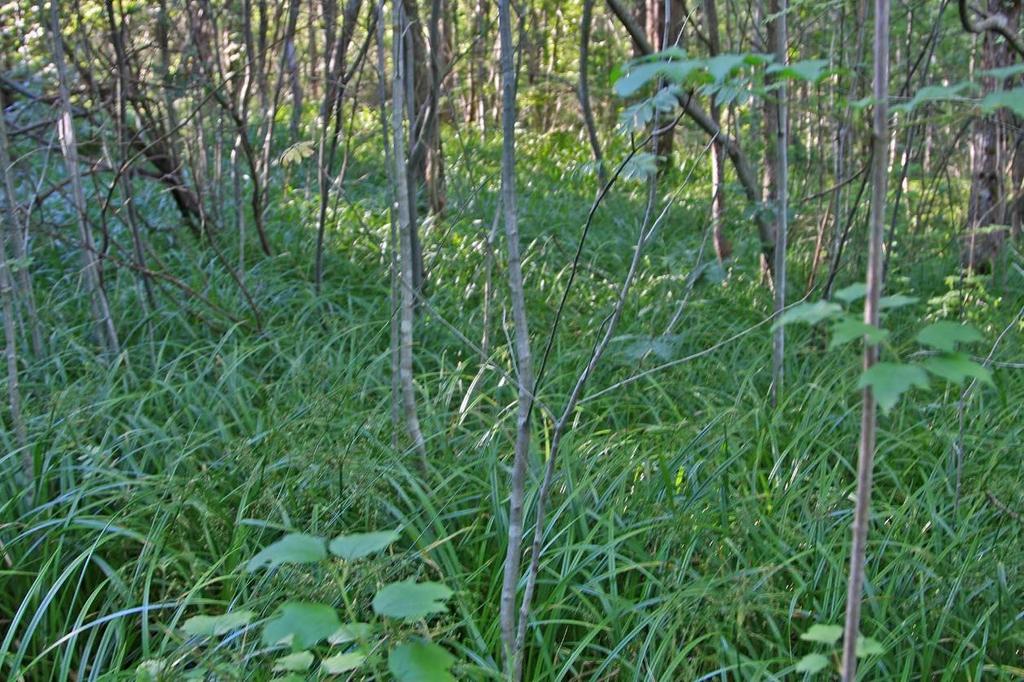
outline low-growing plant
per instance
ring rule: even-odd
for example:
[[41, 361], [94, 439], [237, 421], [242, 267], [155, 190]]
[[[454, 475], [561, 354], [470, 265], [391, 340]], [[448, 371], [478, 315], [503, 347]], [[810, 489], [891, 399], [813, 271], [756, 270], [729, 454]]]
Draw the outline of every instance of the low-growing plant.
[[205, 679], [211, 673], [226, 674], [230, 677], [242, 677], [251, 657], [259, 668], [281, 674], [274, 680], [289, 681], [326, 678], [363, 671], [380, 678], [385, 668], [399, 682], [455, 680], [451, 672], [457, 658], [433, 639], [426, 619], [445, 612], [453, 591], [439, 582], [405, 580], [389, 582], [378, 588], [370, 605], [358, 603], [348, 592], [347, 585], [351, 567], [390, 547], [400, 537], [396, 530], [374, 532], [340, 535], [332, 540], [304, 533], [289, 533], [263, 549], [246, 563], [245, 572], [272, 571], [286, 565], [319, 565], [327, 569], [340, 590], [340, 605], [318, 601], [289, 600], [279, 604], [269, 617], [257, 621], [257, 613], [244, 607], [216, 615], [202, 614], [189, 617], [181, 629], [200, 651], [213, 651], [260, 628], [259, 649], [223, 667], [205, 660], [181, 673], [173, 669], [181, 664], [164, 659], [146, 661], [138, 667], [137, 678], [143, 680], [178, 678]]

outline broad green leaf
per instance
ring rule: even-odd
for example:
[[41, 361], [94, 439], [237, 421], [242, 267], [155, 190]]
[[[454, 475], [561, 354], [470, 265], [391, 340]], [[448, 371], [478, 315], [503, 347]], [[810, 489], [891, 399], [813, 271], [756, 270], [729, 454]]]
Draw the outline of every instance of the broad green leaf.
[[619, 125], [622, 130], [626, 132], [636, 132], [642, 130], [653, 121], [655, 112], [653, 105], [651, 101], [643, 101], [625, 108], [621, 113], [619, 117]]
[[919, 366], [899, 363], [879, 362], [868, 370], [862, 373], [858, 384], [859, 388], [871, 387], [875, 399], [884, 412], [888, 413], [897, 403], [901, 395], [915, 386], [922, 388], [928, 388], [929, 384], [927, 373]]
[[353, 622], [342, 625], [333, 633], [328, 637], [328, 642], [333, 645], [337, 645], [365, 639], [369, 636], [372, 631], [372, 627], [370, 624], [361, 622]]
[[825, 69], [829, 64], [828, 60], [806, 60], [794, 62], [787, 64], [772, 64], [766, 69], [766, 73], [774, 75], [778, 78], [790, 80], [801, 80], [816, 83], [828, 75]]
[[973, 84], [966, 82], [962, 82], [947, 86], [927, 86], [920, 89], [915, 93], [914, 97], [905, 103], [896, 105], [891, 108], [895, 111], [911, 111], [919, 105], [927, 102], [940, 101], [960, 100], [964, 99], [961, 95], [965, 90], [974, 89]]
[[660, 89], [650, 101], [653, 108], [658, 111], [665, 113], [673, 112], [679, 105], [679, 101], [676, 94], [677, 90], [674, 86], [668, 86]]
[[879, 642], [872, 638], [862, 636], [858, 636], [856, 644], [856, 657], [861, 658], [871, 656], [884, 654], [885, 650], [884, 646]]
[[927, 358], [921, 363], [924, 368], [933, 374], [956, 384], [962, 384], [965, 379], [973, 378], [989, 385], [993, 384], [990, 371], [980, 364], [970, 359], [967, 355], [960, 353], [944, 353], [944, 354]]
[[657, 173], [658, 168], [657, 164], [659, 157], [649, 152], [643, 152], [635, 155], [627, 162], [623, 168], [621, 175], [624, 179], [645, 179]]
[[864, 297], [867, 292], [867, 286], [863, 283], [855, 283], [834, 292], [834, 297], [842, 301], [848, 305]]
[[433, 613], [443, 612], [447, 610], [444, 602], [452, 596], [452, 591], [443, 584], [432, 582], [417, 583], [412, 581], [403, 581], [386, 585], [377, 592], [372, 603], [373, 611], [379, 615], [413, 621], [421, 619]]
[[748, 63], [746, 55], [738, 54], [720, 54], [706, 60], [706, 67], [714, 82], [717, 83], [722, 83], [731, 75], [742, 66]]
[[821, 643], [829, 645], [833, 645], [842, 637], [843, 631], [843, 627], [838, 625], [822, 624], [814, 624], [806, 632], [800, 635], [801, 640]]
[[252, 611], [245, 610], [227, 613], [219, 616], [212, 616], [200, 615], [192, 617], [186, 620], [183, 626], [185, 633], [194, 636], [219, 636], [247, 625], [255, 615]]
[[273, 667], [273, 671], [291, 671], [295, 672], [308, 670], [314, 661], [314, 657], [312, 653], [308, 651], [300, 651], [280, 658], [275, 661]]
[[321, 663], [322, 672], [326, 674], [340, 674], [354, 670], [361, 666], [366, 658], [366, 654], [359, 652], [349, 652], [340, 654], [323, 659]]
[[944, 320], [931, 324], [924, 328], [917, 334], [916, 339], [919, 343], [941, 351], [950, 352], [955, 351], [957, 343], [973, 343], [983, 339], [982, 335], [974, 327]]
[[829, 665], [829, 659], [821, 654], [813, 653], [805, 656], [795, 665], [795, 672], [814, 674], [823, 670]]
[[456, 659], [449, 652], [439, 645], [426, 641], [416, 640], [403, 643], [391, 650], [388, 659], [388, 668], [399, 682], [447, 682], [456, 680], [449, 672]]
[[630, 67], [629, 72], [615, 83], [614, 90], [617, 95], [624, 98], [633, 95], [650, 82], [664, 79], [669, 82], [682, 83], [703, 65], [698, 60], [684, 60], [674, 61], [662, 60], [653, 62], [637, 64]]
[[351, 561], [363, 558], [384, 549], [400, 538], [397, 530], [341, 535], [330, 542], [329, 551], [334, 555], [347, 561]]
[[321, 537], [298, 533], [292, 533], [284, 537], [265, 548], [250, 560], [247, 565], [247, 570], [251, 572], [265, 567], [271, 570], [284, 563], [313, 563], [326, 558], [325, 540]]
[[137, 667], [135, 673], [135, 678], [136, 682], [155, 682], [163, 678], [170, 668], [164, 659], [149, 659], [141, 662]]
[[980, 105], [982, 112], [986, 113], [990, 113], [1000, 108], [1010, 109], [1014, 113], [1019, 116], [1024, 116], [1024, 87], [1014, 88], [1015, 89], [997, 91], [988, 94], [981, 100]]
[[842, 308], [836, 303], [821, 300], [813, 303], [803, 303], [792, 307], [785, 311], [777, 321], [773, 324], [773, 328], [792, 323], [801, 323], [814, 324], [842, 313]]
[[265, 625], [263, 632], [263, 642], [267, 647], [288, 641], [295, 650], [312, 647], [338, 630], [340, 622], [334, 609], [325, 604], [304, 602], [286, 602], [278, 610], [276, 616]]
[[919, 299], [915, 297], [908, 296], [901, 294], [896, 294], [891, 296], [883, 297], [879, 300], [879, 309], [884, 310], [907, 306], [917, 303]]
[[852, 317], [846, 317], [835, 322], [831, 329], [831, 337], [829, 349], [833, 349], [864, 336], [869, 344], [876, 345], [882, 342], [889, 336], [889, 332]]
[[980, 75], [987, 76], [1000, 80], [1004, 80], [1011, 77], [1024, 73], [1024, 64], [1016, 64], [1011, 66], [988, 69], [980, 72]]

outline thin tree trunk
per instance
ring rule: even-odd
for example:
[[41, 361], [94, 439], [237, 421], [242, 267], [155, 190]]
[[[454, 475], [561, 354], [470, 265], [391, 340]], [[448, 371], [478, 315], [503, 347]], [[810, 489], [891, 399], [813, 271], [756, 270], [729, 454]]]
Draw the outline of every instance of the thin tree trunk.
[[589, 46], [592, 23], [593, 5], [594, 0], [584, 0], [580, 25], [579, 68], [578, 94], [585, 126], [595, 162], [599, 184], [603, 187], [607, 181], [607, 174], [597, 133], [590, 98], [588, 80]]
[[51, 35], [53, 42], [53, 58], [58, 77], [60, 116], [58, 124], [58, 134], [67, 172], [69, 177], [76, 216], [82, 246], [83, 270], [82, 274], [87, 294], [89, 298], [98, 339], [102, 348], [112, 355], [118, 354], [120, 349], [117, 333], [113, 323], [106, 295], [100, 283], [100, 266], [86, 214], [87, 209], [81, 182], [77, 144], [74, 131], [63, 45], [60, 29], [60, 20], [57, 0], [51, 0], [50, 7]]
[[392, 94], [393, 102], [392, 109], [393, 155], [395, 170], [396, 209], [398, 214], [401, 270], [401, 298], [399, 320], [399, 367], [406, 426], [414, 447], [422, 462], [426, 466], [426, 448], [418, 417], [413, 376], [413, 339], [415, 291], [413, 272], [413, 253], [412, 234], [414, 230], [411, 215], [407, 178], [405, 123], [406, 107], [407, 67], [405, 56], [404, 41], [400, 38], [408, 27], [402, 0], [395, 0], [393, 12], [394, 72]]
[[[724, 233], [725, 193], [724, 170], [724, 151], [721, 143], [716, 137], [712, 139], [711, 154], [711, 180], [712, 202], [711, 210], [712, 222], [712, 239], [717, 259], [720, 264], [731, 256], [732, 247]], [[704, 0], [703, 4], [709, 51], [712, 57], [721, 53], [721, 47], [719, 33], [719, 23], [716, 0]], [[721, 127], [721, 109], [716, 96], [712, 95], [709, 110], [710, 115], [715, 124]]]
[[[17, 211], [9, 177], [9, 163], [8, 140], [2, 111], [0, 111], [0, 163], [3, 163], [5, 220], [7, 224], [0, 232], [0, 304], [2, 304], [9, 405], [12, 426], [18, 447], [22, 450], [21, 459], [22, 472], [27, 483], [31, 484], [34, 478], [34, 463], [31, 453], [27, 447], [27, 433], [21, 410], [21, 398], [19, 379], [15, 323], [16, 319], [14, 304], [14, 283], [7, 255], [7, 243], [9, 236], [12, 241], [17, 239], [18, 226]], [[28, 267], [23, 262], [20, 267]]]
[[[774, 275], [774, 315], [780, 316], [786, 305], [786, 256], [788, 232], [788, 89], [785, 79], [780, 79], [776, 95], [777, 99], [766, 113], [766, 121], [774, 114], [774, 123], [769, 127], [775, 134], [774, 171], [772, 175], [776, 203], [773, 208], [775, 216]], [[786, 18], [787, 0], [770, 0], [769, 7], [773, 17], [770, 23], [769, 35], [775, 40], [772, 46], [777, 63], [787, 64], [787, 22]], [[777, 325], [773, 331], [771, 404], [776, 407], [783, 391], [785, 347], [785, 325]]]
[[[888, 167], [887, 163], [889, 139], [888, 104], [889, 50], [889, 0], [875, 0], [873, 149], [871, 210], [867, 278], [867, 293], [864, 310], [864, 322], [875, 327], [879, 322], [879, 303], [883, 281], [883, 247]], [[842, 678], [844, 682], [855, 682], [857, 668], [856, 645], [859, 632], [866, 550], [876, 438], [876, 403], [872, 390], [869, 386], [864, 388], [862, 396], [862, 414], [852, 541], [842, 659]], [[879, 347], [865, 340], [863, 363], [865, 371], [875, 365], [879, 356]]]
[[535, 389], [521, 261], [515, 178], [515, 159], [516, 89], [510, 0], [498, 0], [503, 136], [501, 174], [501, 193], [508, 252], [507, 271], [512, 305], [516, 356], [519, 380], [517, 423], [510, 488], [508, 541], [506, 551], [500, 607], [500, 621], [506, 671], [510, 678], [517, 679], [516, 667], [518, 659], [515, 648], [516, 628], [516, 589], [520, 578], [521, 546], [523, 535], [523, 513], [530, 435], [531, 394]]
[[0, 174], [3, 180], [3, 191], [8, 212], [7, 233], [13, 248], [13, 255], [20, 265], [12, 278], [12, 297], [23, 305], [28, 318], [29, 333], [35, 358], [42, 358], [44, 353], [43, 337], [34, 296], [31, 274], [27, 261], [27, 224], [23, 225], [20, 216], [12, 177], [13, 169], [9, 152], [9, 143], [4, 108], [0, 105]]

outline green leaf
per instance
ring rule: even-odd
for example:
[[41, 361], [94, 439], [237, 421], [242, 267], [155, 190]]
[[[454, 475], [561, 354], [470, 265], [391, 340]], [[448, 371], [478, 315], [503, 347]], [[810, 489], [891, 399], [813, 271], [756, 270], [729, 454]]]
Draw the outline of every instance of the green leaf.
[[865, 283], [854, 283], [844, 288], [834, 292], [834, 297], [842, 301], [848, 305], [864, 297], [867, 292], [867, 287]]
[[838, 625], [820, 624], [814, 624], [806, 632], [800, 635], [801, 640], [821, 643], [829, 645], [833, 645], [842, 637], [843, 631], [843, 627]]
[[806, 60], [794, 62], [787, 64], [772, 64], [766, 69], [766, 73], [774, 75], [778, 78], [789, 80], [800, 80], [817, 83], [829, 74], [825, 69], [829, 64], [828, 60], [818, 60]]
[[831, 328], [832, 336], [829, 346], [830, 350], [864, 336], [869, 344], [876, 345], [882, 342], [889, 336], [889, 332], [852, 317], [846, 317], [835, 322]]
[[968, 82], [962, 82], [947, 86], [927, 86], [919, 89], [909, 101], [893, 106], [891, 110], [908, 112], [924, 103], [938, 101], [960, 100], [964, 99], [961, 95], [965, 90], [974, 89], [974, 85]]
[[722, 83], [743, 65], [748, 64], [747, 55], [739, 54], [720, 54], [706, 60], [706, 67], [714, 82], [717, 83]]
[[391, 650], [388, 660], [388, 668], [399, 682], [447, 682], [456, 680], [449, 671], [456, 659], [446, 650], [437, 644], [419, 640], [404, 643]]
[[970, 359], [967, 355], [960, 353], [945, 353], [941, 355], [927, 358], [921, 364], [928, 371], [955, 384], [962, 384], [965, 379], [972, 378], [992, 386], [992, 380], [990, 371], [980, 364]]
[[363, 558], [386, 548], [400, 537], [397, 530], [341, 535], [332, 540], [329, 545], [329, 551], [334, 555], [347, 561], [352, 561]]
[[858, 636], [856, 644], [856, 657], [860, 658], [877, 655], [881, 655], [885, 653], [885, 648], [881, 643], [874, 639], [862, 636]]
[[868, 370], [862, 373], [858, 384], [859, 388], [871, 387], [873, 395], [884, 412], [888, 413], [897, 403], [901, 395], [915, 386], [922, 388], [929, 388], [928, 374], [919, 366], [899, 363], [879, 362]]
[[286, 602], [279, 608], [275, 617], [266, 624], [263, 631], [263, 642], [267, 647], [288, 641], [294, 649], [304, 649], [312, 647], [338, 630], [340, 622], [334, 609], [325, 604], [304, 602]]
[[372, 603], [373, 611], [379, 615], [413, 621], [421, 619], [430, 614], [446, 611], [445, 601], [452, 596], [452, 591], [443, 584], [432, 582], [417, 583], [412, 581], [402, 581], [386, 585], [377, 592]]
[[308, 651], [302, 651], [282, 657], [276, 660], [273, 666], [273, 671], [307, 671], [314, 661], [314, 657], [312, 653]]
[[842, 308], [836, 303], [821, 300], [814, 303], [803, 303], [792, 307], [785, 311], [773, 325], [773, 328], [793, 323], [801, 323], [814, 324], [842, 313]]
[[652, 62], [636, 64], [631, 67], [626, 75], [616, 81], [613, 89], [618, 96], [625, 98], [633, 95], [650, 82], [662, 79], [672, 82], [681, 83], [702, 66], [701, 61], [691, 60], [672, 61], [663, 60]]
[[333, 645], [337, 645], [362, 640], [366, 640], [373, 630], [371, 624], [360, 622], [353, 622], [342, 625], [333, 633], [328, 637], [328, 642]]
[[326, 558], [325, 540], [321, 537], [298, 533], [291, 533], [265, 548], [249, 561], [246, 569], [251, 572], [265, 567], [271, 570], [284, 563], [313, 563]]
[[929, 325], [921, 330], [916, 336], [916, 340], [920, 343], [938, 350], [948, 352], [954, 352], [957, 343], [973, 343], [983, 339], [982, 335], [974, 327], [944, 320]]
[[242, 627], [250, 623], [255, 614], [251, 611], [246, 610], [227, 613], [219, 616], [197, 615], [186, 620], [183, 626], [184, 633], [194, 636], [219, 636]]
[[321, 667], [322, 671], [326, 674], [340, 674], [351, 671], [360, 667], [367, 657], [364, 653], [356, 652], [349, 652], [340, 654], [323, 659]]
[[796, 664], [795, 671], [801, 673], [816, 673], [825, 669], [829, 664], [829, 659], [821, 654], [813, 653], [805, 656]]
[[997, 91], [990, 93], [983, 98], [980, 103], [980, 107], [983, 113], [990, 113], [1000, 108], [1010, 109], [1014, 113], [1019, 116], [1024, 116], [1024, 87], [1014, 88], [1015, 89]]
[[884, 310], [896, 308], [914, 304], [918, 302], [919, 298], [904, 295], [902, 294], [896, 294], [891, 296], [883, 297], [879, 301], [879, 309]]

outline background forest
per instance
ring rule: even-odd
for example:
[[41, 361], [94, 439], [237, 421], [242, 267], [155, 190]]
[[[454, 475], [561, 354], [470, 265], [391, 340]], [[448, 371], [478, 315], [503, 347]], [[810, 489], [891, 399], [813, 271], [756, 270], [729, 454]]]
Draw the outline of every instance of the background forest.
[[9, 680], [710, 680], [773, 679], [1024, 680], [1024, 356], [1024, 263], [1019, 240], [1024, 211], [1024, 43], [1021, 0], [278, 0], [1, 0], [0, 72], [0, 296], [5, 352], [0, 474], [0, 675]]

